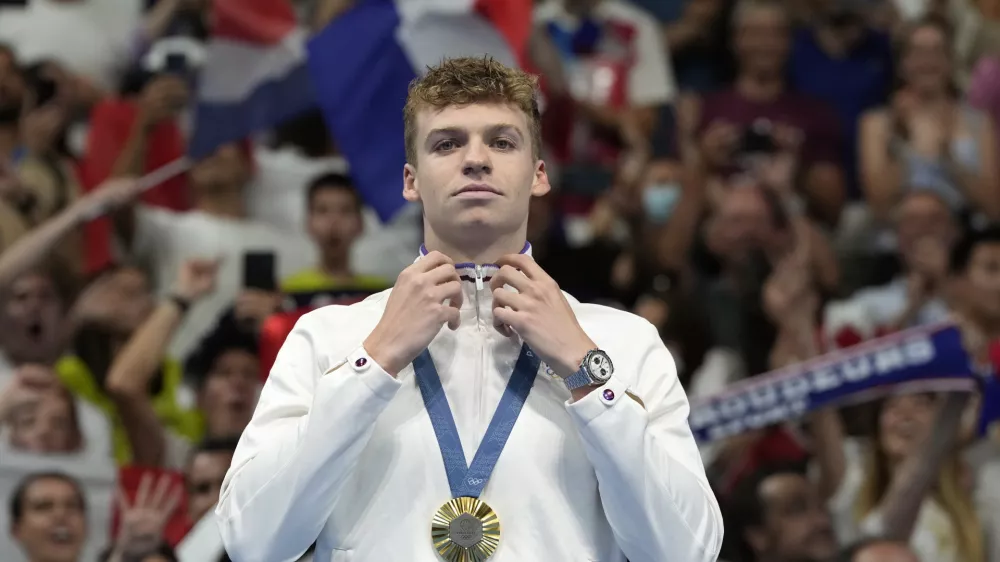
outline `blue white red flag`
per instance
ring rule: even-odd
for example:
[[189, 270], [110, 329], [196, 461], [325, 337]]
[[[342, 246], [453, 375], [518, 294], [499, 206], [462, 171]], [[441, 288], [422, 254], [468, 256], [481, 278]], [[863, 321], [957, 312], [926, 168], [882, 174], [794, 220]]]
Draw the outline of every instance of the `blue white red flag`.
[[213, 0], [212, 29], [199, 81], [194, 132], [189, 145], [188, 155], [195, 159], [209, 154], [222, 144], [243, 139], [257, 131], [264, 130], [315, 106], [316, 99], [306, 66], [305, 31], [297, 26], [295, 13], [288, 0]]
[[351, 174], [362, 196], [385, 222], [406, 204], [402, 197], [402, 168], [405, 162], [402, 113], [409, 83], [427, 68], [448, 57], [489, 55], [508, 65], [516, 65], [522, 61], [531, 27], [532, 0], [360, 0], [358, 5], [336, 19], [308, 42], [309, 65], [318, 102], [332, 135], [351, 168]]

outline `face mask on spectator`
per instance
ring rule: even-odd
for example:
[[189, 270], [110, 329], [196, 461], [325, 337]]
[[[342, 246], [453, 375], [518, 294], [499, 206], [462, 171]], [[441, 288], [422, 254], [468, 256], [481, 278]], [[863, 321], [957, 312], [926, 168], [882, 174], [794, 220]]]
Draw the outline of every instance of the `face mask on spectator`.
[[664, 182], [647, 186], [643, 192], [642, 198], [644, 211], [647, 218], [652, 224], [663, 224], [669, 219], [680, 197], [680, 188], [678, 184]]

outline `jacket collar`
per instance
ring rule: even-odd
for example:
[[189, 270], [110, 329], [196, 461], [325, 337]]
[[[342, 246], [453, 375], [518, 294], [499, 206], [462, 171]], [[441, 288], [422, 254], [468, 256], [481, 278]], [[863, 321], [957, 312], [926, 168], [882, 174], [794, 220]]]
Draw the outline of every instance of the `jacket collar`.
[[[479, 264], [477, 272], [477, 264], [470, 262], [464, 262], [455, 264], [456, 269], [463, 281], [476, 282], [478, 274], [483, 282], [488, 282], [494, 273], [499, 270], [500, 266], [491, 263], [485, 264]], [[519, 253], [525, 255], [532, 256], [532, 249], [529, 242], [526, 242]], [[429, 253], [422, 243], [419, 249], [419, 254], [417, 260]]]

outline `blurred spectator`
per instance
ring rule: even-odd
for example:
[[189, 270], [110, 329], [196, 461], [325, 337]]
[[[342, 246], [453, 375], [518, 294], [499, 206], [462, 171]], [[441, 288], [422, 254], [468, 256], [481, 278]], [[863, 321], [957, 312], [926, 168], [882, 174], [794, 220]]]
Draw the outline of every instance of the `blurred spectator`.
[[845, 348], [867, 339], [917, 325], [939, 322], [947, 319], [948, 277], [949, 252], [960, 234], [960, 229], [946, 202], [933, 191], [911, 191], [903, 195], [895, 215], [895, 232], [899, 242], [899, 255], [903, 270], [887, 284], [860, 290], [846, 300], [829, 303], [824, 312], [824, 336], [826, 345], [838, 348]]
[[276, 259], [275, 283], [314, 263], [315, 248], [302, 246], [297, 238], [266, 225], [246, 218], [244, 189], [253, 171], [246, 146], [232, 144], [220, 148], [211, 156], [197, 163], [188, 175], [195, 203], [192, 211], [180, 213], [152, 207], [136, 206], [119, 213], [115, 220], [117, 231], [129, 254], [151, 265], [157, 296], [165, 297], [184, 263], [191, 258], [218, 260], [219, 270], [215, 290], [190, 310], [181, 329], [174, 333], [170, 351], [171, 357], [184, 358], [237, 298], [237, 315], [257, 326], [264, 318], [277, 310], [281, 301], [280, 295], [252, 289], [244, 290], [243, 259], [248, 252], [273, 252]]
[[27, 558], [31, 562], [86, 562], [80, 557], [87, 531], [86, 506], [80, 484], [68, 476], [58, 473], [39, 473], [26, 478], [14, 492], [10, 505], [11, 532]]
[[608, 188], [621, 150], [629, 133], [622, 128], [635, 124], [646, 136], [657, 126], [660, 108], [674, 100], [676, 90], [664, 42], [657, 24], [651, 15], [626, 0], [545, 0], [536, 7], [535, 22], [548, 33], [561, 58], [561, 66], [569, 86], [569, 99], [553, 99], [546, 112], [546, 135], [555, 160], [567, 166], [563, 171], [563, 183], [567, 190], [586, 199]]
[[[166, 426], [148, 391], [150, 383], [166, 354], [167, 346], [181, 324], [186, 310], [215, 290], [218, 262], [203, 260], [191, 260], [184, 263], [169, 295], [134, 333], [117, 356], [109, 371], [106, 384], [109, 392], [115, 399], [134, 454], [134, 462], [143, 466], [160, 466], [179, 469], [184, 466], [192, 446], [190, 440], [178, 435], [175, 428]], [[186, 373], [196, 382], [196, 403], [200, 412], [197, 437], [226, 438], [241, 434], [255, 407], [260, 377], [260, 371], [255, 338], [242, 332], [230, 314], [200, 344], [187, 363]]]
[[980, 212], [992, 219], [1000, 218], [1000, 190], [996, 135], [992, 122], [960, 99], [951, 82], [952, 58], [947, 24], [937, 19], [927, 19], [916, 23], [902, 35], [899, 54], [900, 87], [894, 95], [890, 107], [868, 113], [862, 120], [860, 134], [862, 188], [875, 218], [885, 224], [903, 191], [910, 189], [929, 189], [935, 191], [956, 211]]
[[71, 453], [79, 451], [84, 444], [73, 397], [59, 382], [54, 373], [45, 366], [29, 365], [19, 369], [12, 382], [0, 390], [0, 437], [8, 433], [11, 447], [17, 450], [34, 453]]
[[67, 304], [71, 298], [70, 292], [57, 285], [60, 274], [37, 269], [18, 276], [9, 285], [0, 283], [0, 312], [4, 329], [0, 331], [0, 380], [9, 377], [14, 367], [27, 363], [52, 364], [63, 350], [64, 336], [62, 322]]
[[781, 467], [763, 467], [743, 480], [725, 501], [724, 515], [727, 523], [727, 543], [720, 559], [730, 562], [827, 562], [837, 551], [837, 544], [829, 515], [814, 484], [807, 479], [804, 468], [795, 466]]
[[858, 199], [860, 195], [857, 174], [857, 143], [859, 118], [866, 111], [884, 105], [892, 87], [894, 75], [892, 46], [889, 34], [873, 25], [880, 4], [855, 0], [810, 0], [815, 12], [811, 25], [794, 33], [789, 65], [789, 85], [793, 90], [813, 96], [827, 104], [836, 111], [842, 144], [839, 150], [842, 157], [847, 193], [850, 199]]
[[742, 0], [733, 12], [733, 41], [738, 69], [736, 78], [731, 89], [708, 95], [680, 110], [686, 114], [681, 121], [684, 154], [690, 166], [703, 167], [708, 173], [709, 190], [720, 190], [732, 175], [749, 174], [762, 180], [777, 167], [790, 170], [794, 190], [802, 199], [810, 214], [832, 228], [837, 223], [845, 195], [839, 127], [833, 112], [819, 100], [790, 90], [786, 81], [788, 56], [791, 45], [791, 23], [786, 9], [779, 3], [757, 0]]
[[[363, 230], [363, 203], [352, 181], [348, 176], [330, 173], [316, 178], [308, 185], [307, 204], [308, 208], [307, 229], [310, 237], [320, 252], [320, 261], [317, 265], [296, 273], [281, 282], [282, 292], [295, 298], [297, 307], [313, 307], [320, 303], [335, 304], [348, 304], [359, 295], [366, 295], [390, 287], [386, 280], [372, 276], [355, 275], [350, 263], [351, 249]], [[335, 301], [337, 293], [342, 293], [347, 300]]]

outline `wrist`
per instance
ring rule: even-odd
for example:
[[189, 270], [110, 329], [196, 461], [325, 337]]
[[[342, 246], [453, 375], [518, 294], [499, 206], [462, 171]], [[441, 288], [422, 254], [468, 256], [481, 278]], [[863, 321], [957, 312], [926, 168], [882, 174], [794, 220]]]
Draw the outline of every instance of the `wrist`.
[[172, 291], [167, 295], [166, 300], [178, 309], [182, 314], [186, 313], [191, 306], [195, 302], [196, 298], [182, 291]]
[[401, 370], [405, 367], [406, 364], [394, 359], [392, 354], [388, 353], [383, 346], [379, 344], [377, 340], [373, 340], [370, 338], [364, 341], [362, 345], [365, 351], [372, 361], [390, 375], [395, 378]]
[[556, 359], [555, 364], [550, 365], [554, 373], [561, 378], [565, 379], [571, 376], [581, 368], [584, 360], [589, 352], [599, 347], [587, 337], [578, 344], [568, 347], [566, 352]]

